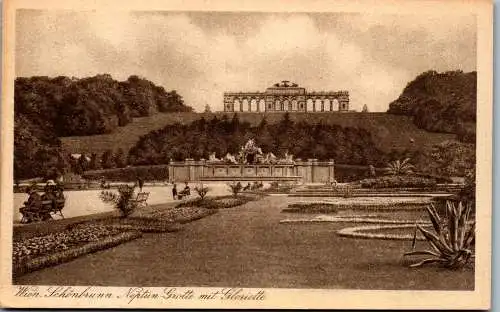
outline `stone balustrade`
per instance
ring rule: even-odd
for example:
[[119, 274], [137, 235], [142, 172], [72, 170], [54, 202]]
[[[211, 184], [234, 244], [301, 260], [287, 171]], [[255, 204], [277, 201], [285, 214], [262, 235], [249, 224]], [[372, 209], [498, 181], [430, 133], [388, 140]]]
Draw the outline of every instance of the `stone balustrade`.
[[334, 161], [319, 161], [316, 159], [309, 159], [305, 161], [298, 159], [292, 163], [278, 162], [270, 164], [235, 164], [223, 162], [202, 160], [196, 161], [192, 159], [187, 159], [182, 162], [171, 162], [168, 167], [170, 182], [202, 181], [293, 181], [303, 183], [326, 183], [334, 180]]

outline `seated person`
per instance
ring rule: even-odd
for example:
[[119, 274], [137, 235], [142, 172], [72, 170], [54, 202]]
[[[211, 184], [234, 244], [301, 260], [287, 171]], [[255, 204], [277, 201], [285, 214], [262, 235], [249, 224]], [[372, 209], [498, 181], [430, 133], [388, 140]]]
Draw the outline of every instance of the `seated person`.
[[243, 191], [250, 190], [251, 189], [251, 185], [249, 182], [243, 189]]
[[54, 189], [46, 189], [45, 193], [41, 196], [41, 199], [44, 201], [51, 200], [55, 200], [56, 198], [56, 193]]
[[106, 181], [104, 177], [101, 177], [100, 183], [100, 187], [102, 188], [106, 188]]
[[60, 200], [65, 200], [64, 192], [62, 191], [64, 191], [62, 187], [60, 186], [59, 185], [56, 189], [55, 195], [55, 199]]
[[42, 198], [37, 192], [35, 188], [30, 187], [26, 191], [26, 193], [30, 195], [29, 196], [28, 200], [24, 202], [25, 206], [20, 208], [20, 213], [22, 213], [24, 218], [26, 219], [26, 222], [30, 222], [34, 221], [34, 218], [39, 211], [41, 210], [42, 204]]
[[186, 184], [185, 187], [182, 192], [184, 195], [190, 195], [190, 188], [187, 182], [184, 184]]
[[42, 198], [38, 193], [35, 188], [28, 188], [26, 192], [29, 196], [28, 200], [24, 202], [25, 207], [34, 208], [39, 208], [41, 205]]

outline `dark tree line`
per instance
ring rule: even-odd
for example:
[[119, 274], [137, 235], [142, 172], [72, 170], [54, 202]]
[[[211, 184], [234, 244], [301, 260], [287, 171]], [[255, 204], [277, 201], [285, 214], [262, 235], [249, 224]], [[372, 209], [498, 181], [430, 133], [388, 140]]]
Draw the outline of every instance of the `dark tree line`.
[[123, 150], [120, 147], [117, 151], [107, 150], [100, 154], [95, 153], [89, 154], [81, 154], [78, 158], [71, 155], [72, 154], [67, 155], [67, 159], [69, 164], [69, 168], [71, 172], [78, 174], [83, 174], [85, 171], [92, 170], [108, 169], [123, 168], [127, 166], [127, 156]]
[[305, 121], [293, 122], [286, 113], [278, 124], [268, 124], [265, 118], [257, 126], [253, 126], [249, 123], [240, 121], [236, 113], [231, 120], [225, 116], [220, 119], [216, 117], [208, 121], [202, 118], [187, 125], [173, 124], [143, 136], [134, 147], [130, 150], [128, 162], [133, 165], [164, 164], [171, 160], [183, 160], [189, 157], [196, 159], [207, 158], [210, 153], [215, 152], [218, 157], [223, 157], [227, 153], [236, 154], [240, 148], [248, 139], [253, 138], [262, 149], [264, 153], [271, 152], [281, 158], [286, 151], [301, 159], [314, 158], [321, 160], [334, 159], [337, 163], [361, 165], [372, 164], [381, 164], [384, 160], [384, 154], [376, 148], [370, 133], [362, 129], [323, 124], [310, 124]]
[[434, 71], [423, 72], [406, 86], [399, 98], [391, 103], [388, 113], [413, 116], [414, 123], [419, 127], [428, 131], [436, 132], [455, 133], [458, 139], [465, 142], [475, 142], [476, 110], [477, 101], [476, 97], [477, 89], [477, 72], [464, 73], [461, 71], [453, 71], [441, 73]]
[[167, 92], [163, 87], [155, 85], [149, 81], [132, 75], [126, 81], [120, 82], [115, 80], [109, 75], [98, 75], [93, 77], [78, 79], [61, 76], [53, 78], [43, 77], [17, 78], [15, 82], [14, 107], [14, 178], [19, 179], [43, 176], [48, 177], [54, 177], [70, 167], [68, 158], [63, 154], [59, 137], [68, 136], [93, 135], [112, 132], [117, 126], [123, 126], [132, 121], [133, 117], [147, 116], [157, 112], [167, 112], [192, 111], [191, 107], [184, 105], [182, 98], [175, 91]]
[[110, 75], [105, 74], [79, 79], [61, 76], [54, 78], [45, 77], [17, 78], [15, 82], [15, 117], [23, 115], [34, 123], [53, 130], [57, 137], [89, 135], [109, 133], [119, 126], [123, 126], [131, 122], [132, 118], [148, 116], [157, 112], [167, 112], [192, 111], [191, 107], [185, 106], [181, 97], [174, 91], [168, 92], [163, 88], [137, 76], [131, 76], [125, 81], [120, 82], [113, 79]]

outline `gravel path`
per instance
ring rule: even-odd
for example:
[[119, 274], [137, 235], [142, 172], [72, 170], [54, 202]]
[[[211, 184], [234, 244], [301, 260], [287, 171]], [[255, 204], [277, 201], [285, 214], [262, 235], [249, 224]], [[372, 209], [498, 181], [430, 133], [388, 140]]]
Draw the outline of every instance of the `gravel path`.
[[454, 272], [433, 267], [420, 269], [410, 269], [400, 261], [402, 253], [410, 248], [408, 242], [396, 241], [362, 240], [338, 237], [334, 232], [346, 225], [334, 224], [279, 224], [279, 221], [294, 215], [281, 213], [281, 209], [295, 199], [278, 196], [270, 196], [256, 202], [249, 202], [243, 206], [221, 210], [216, 214], [188, 224], [180, 232], [160, 234], [147, 234], [142, 238], [119, 246], [82, 257], [70, 262], [22, 276], [16, 283], [21, 284], [126, 286], [184, 286], [294, 288], [344, 288], [367, 289], [474, 289], [474, 270]]

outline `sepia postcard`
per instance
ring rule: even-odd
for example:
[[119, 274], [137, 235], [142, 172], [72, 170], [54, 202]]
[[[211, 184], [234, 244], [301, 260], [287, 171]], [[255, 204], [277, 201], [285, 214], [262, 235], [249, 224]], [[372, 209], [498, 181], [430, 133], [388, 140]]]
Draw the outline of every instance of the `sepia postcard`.
[[3, 3], [3, 56], [1, 123], [0, 306], [15, 308], [289, 308], [364, 309], [489, 309], [491, 297], [492, 146], [493, 8], [492, 1], [281, 0], [143, 1], [7, 0]]

